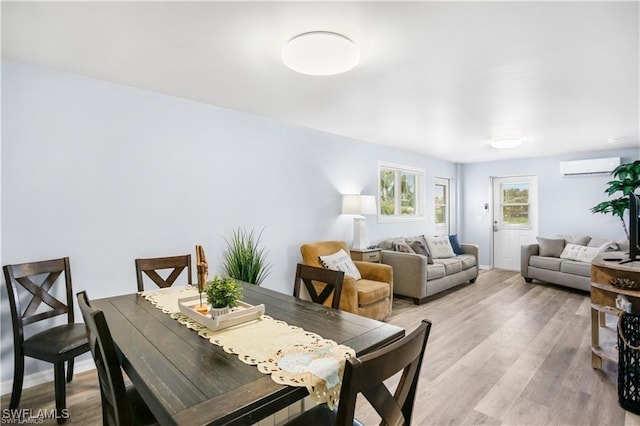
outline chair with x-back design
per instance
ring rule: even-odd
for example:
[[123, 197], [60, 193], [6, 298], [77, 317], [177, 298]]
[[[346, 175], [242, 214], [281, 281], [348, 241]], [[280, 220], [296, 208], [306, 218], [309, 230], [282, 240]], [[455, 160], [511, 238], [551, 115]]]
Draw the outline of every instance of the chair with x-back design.
[[[341, 426], [352, 425], [364, 425], [354, 415], [359, 393], [371, 404], [381, 419], [380, 425], [410, 425], [413, 411], [424, 353], [432, 325], [429, 320], [423, 320], [419, 326], [410, 334], [402, 339], [363, 356], [346, 359], [338, 407], [332, 411], [325, 403], [315, 406], [286, 424], [292, 426], [301, 425], [337, 425]], [[385, 381], [401, 371], [403, 371], [393, 394]]]
[[[143, 273], [151, 279], [158, 287], [162, 288], [171, 287], [184, 270], [187, 269], [187, 284], [192, 285], [192, 277], [191, 254], [186, 255], [156, 258], [135, 259], [137, 281], [138, 291], [144, 291]], [[163, 278], [155, 271], [168, 269], [172, 269], [167, 278]]]
[[[54, 363], [54, 379], [55, 395], [58, 423], [62, 423], [67, 417], [63, 411], [66, 407], [65, 362], [67, 362], [66, 382], [71, 382], [73, 375], [74, 357], [90, 350], [83, 323], [74, 324], [73, 294], [69, 258], [59, 259], [3, 266], [10, 305], [14, 339], [14, 375], [12, 392], [9, 409], [17, 408], [21, 397], [24, 374], [24, 357], [30, 357]], [[40, 321], [66, 314], [68, 323], [54, 326], [38, 332], [25, 339], [24, 327]], [[64, 273], [66, 303], [58, 299], [53, 286]]]
[[[304, 283], [306, 289], [313, 302], [321, 304], [325, 304], [339, 310], [344, 272], [321, 268], [300, 264], [297, 265], [294, 287], [294, 297], [300, 298], [301, 282]], [[331, 296], [331, 302], [330, 306], [328, 300]]]

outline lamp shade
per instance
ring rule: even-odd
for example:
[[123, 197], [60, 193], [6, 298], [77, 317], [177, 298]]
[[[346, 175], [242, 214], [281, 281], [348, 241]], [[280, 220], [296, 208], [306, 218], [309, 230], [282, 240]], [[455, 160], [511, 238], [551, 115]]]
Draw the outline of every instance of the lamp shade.
[[377, 213], [376, 206], [375, 196], [371, 195], [343, 195], [342, 204], [342, 214], [365, 215], [372, 215]]

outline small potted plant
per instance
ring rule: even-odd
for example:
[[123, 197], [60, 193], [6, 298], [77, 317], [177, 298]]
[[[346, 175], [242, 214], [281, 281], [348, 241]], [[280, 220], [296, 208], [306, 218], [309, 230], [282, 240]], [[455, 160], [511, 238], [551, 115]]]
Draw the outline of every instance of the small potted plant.
[[237, 301], [242, 298], [242, 286], [232, 278], [228, 276], [222, 278], [215, 274], [212, 281], [207, 282], [205, 290], [207, 300], [211, 307], [210, 312], [212, 317], [223, 315], [228, 313], [232, 307], [237, 306]]

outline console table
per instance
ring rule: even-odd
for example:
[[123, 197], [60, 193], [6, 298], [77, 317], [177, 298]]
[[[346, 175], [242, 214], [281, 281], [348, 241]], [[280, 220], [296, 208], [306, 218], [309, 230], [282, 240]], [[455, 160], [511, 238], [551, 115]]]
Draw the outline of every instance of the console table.
[[[620, 311], [616, 308], [615, 299], [618, 294], [625, 295], [632, 304], [633, 313], [640, 313], [640, 291], [620, 289], [610, 284], [611, 280], [617, 278], [628, 278], [640, 283], [640, 261], [623, 264], [618, 263], [625, 257], [623, 253], [605, 253], [597, 257], [592, 261], [591, 272], [591, 316], [592, 338], [592, 367], [601, 369], [603, 358], [617, 364], [618, 360], [618, 354], [614, 344], [601, 344], [600, 333], [617, 333], [617, 329], [613, 329], [606, 327], [605, 319], [607, 314], [618, 316]], [[614, 343], [618, 339], [613, 339]]]

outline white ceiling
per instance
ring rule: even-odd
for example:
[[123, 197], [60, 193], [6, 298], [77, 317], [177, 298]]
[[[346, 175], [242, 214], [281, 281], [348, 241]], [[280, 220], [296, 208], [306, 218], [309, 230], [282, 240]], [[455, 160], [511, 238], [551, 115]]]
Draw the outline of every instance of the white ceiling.
[[[162, 93], [268, 117], [378, 144], [389, 145], [460, 163], [550, 155], [617, 148], [640, 147], [639, 2], [307, 2], [2, 2], [2, 56]], [[343, 33], [361, 48], [361, 62], [354, 70], [338, 76], [314, 77], [295, 73], [284, 66], [279, 56], [282, 47], [292, 36], [317, 29]], [[522, 135], [526, 142], [519, 148], [498, 151], [488, 146], [490, 137]]]

